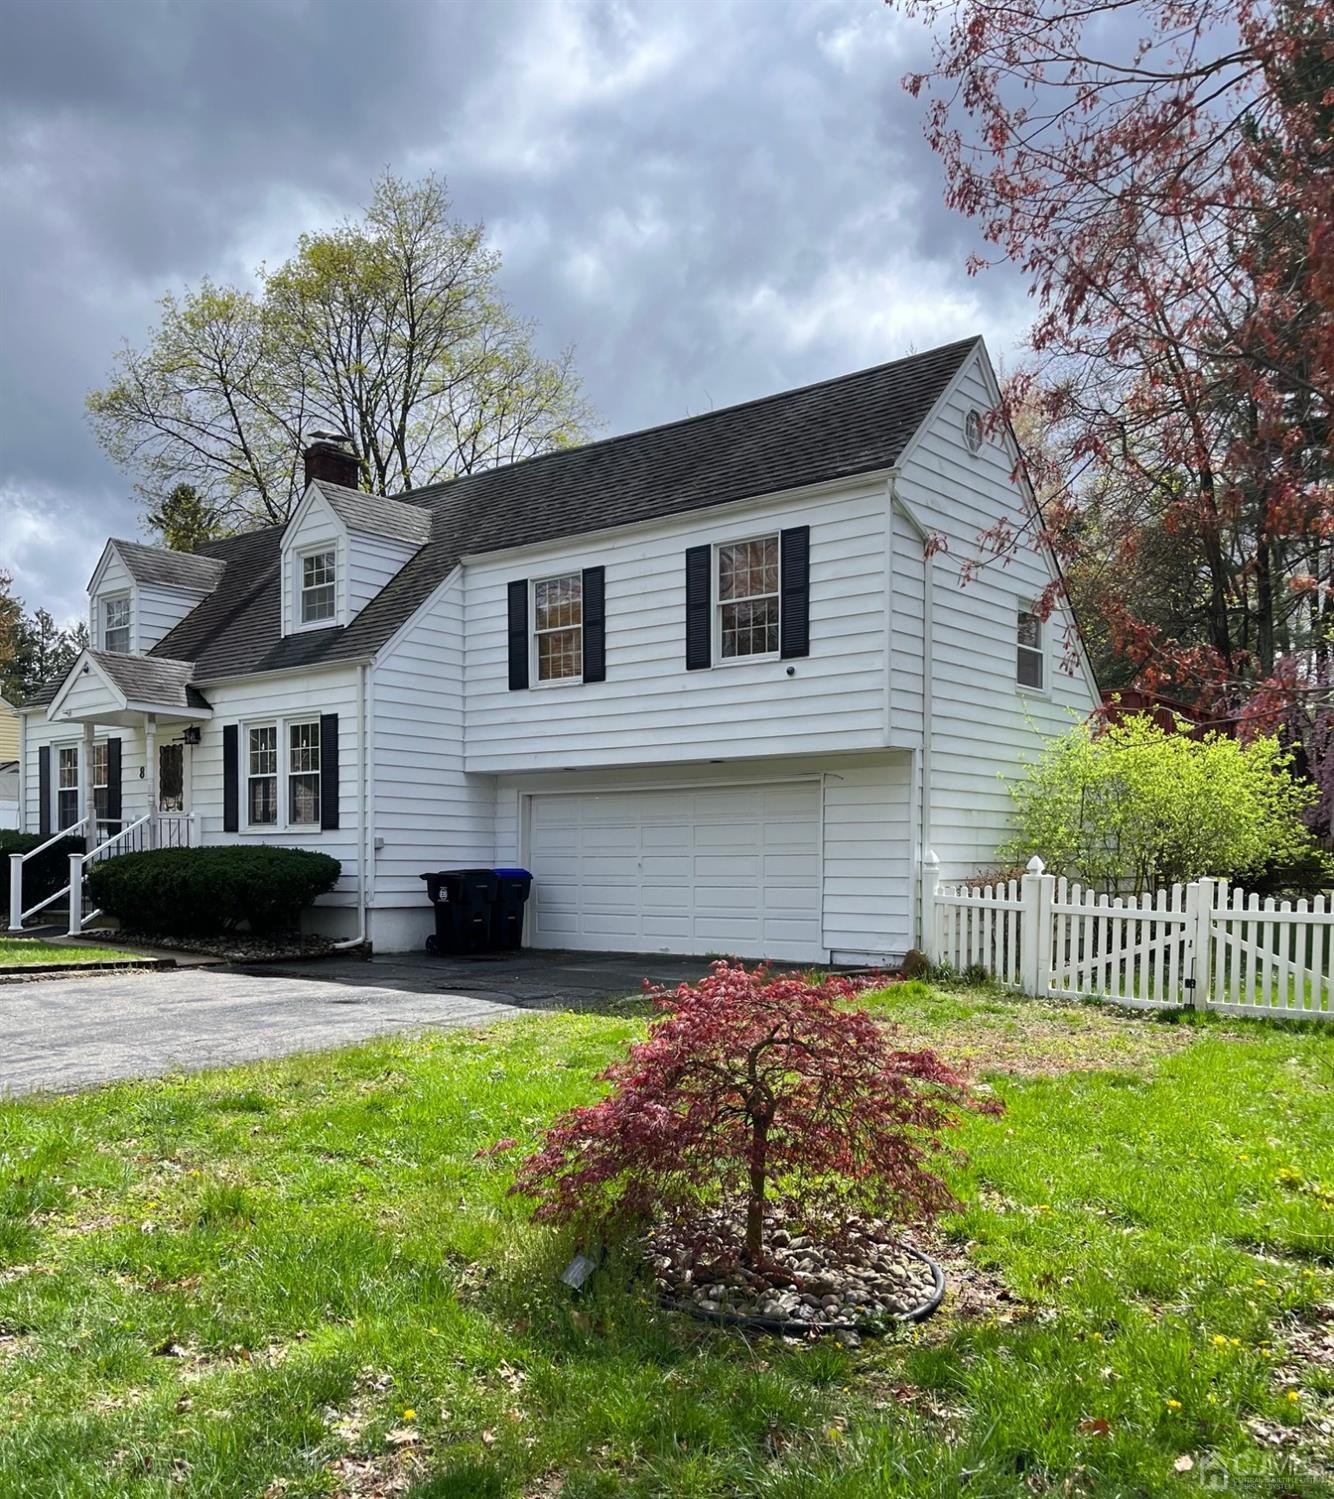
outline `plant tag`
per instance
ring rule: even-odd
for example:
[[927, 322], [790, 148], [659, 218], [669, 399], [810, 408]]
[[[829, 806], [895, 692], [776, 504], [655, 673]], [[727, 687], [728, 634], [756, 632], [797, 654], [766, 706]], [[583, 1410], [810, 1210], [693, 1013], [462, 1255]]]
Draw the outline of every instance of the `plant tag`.
[[596, 1262], [580, 1252], [571, 1261], [559, 1277], [561, 1281], [575, 1291], [582, 1289], [596, 1268]]

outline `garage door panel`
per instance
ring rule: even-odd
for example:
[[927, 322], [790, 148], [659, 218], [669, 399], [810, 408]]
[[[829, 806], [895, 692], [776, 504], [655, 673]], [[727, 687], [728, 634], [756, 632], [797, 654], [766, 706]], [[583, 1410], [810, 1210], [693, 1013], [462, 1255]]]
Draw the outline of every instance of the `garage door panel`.
[[530, 941], [537, 946], [696, 954], [731, 952], [744, 956], [815, 960], [822, 956], [819, 788], [813, 781], [780, 785], [534, 796], [531, 803], [529, 864], [536, 876], [529, 921]]

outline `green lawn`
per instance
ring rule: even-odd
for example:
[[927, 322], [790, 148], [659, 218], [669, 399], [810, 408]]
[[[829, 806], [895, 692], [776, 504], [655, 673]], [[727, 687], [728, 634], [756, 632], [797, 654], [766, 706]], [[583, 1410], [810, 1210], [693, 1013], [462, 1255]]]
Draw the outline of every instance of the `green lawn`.
[[514, 1158], [474, 1155], [503, 1134], [529, 1141], [557, 1110], [597, 1093], [593, 1075], [643, 1023], [637, 1017], [556, 1016], [68, 1097], [0, 1105], [0, 1495], [11, 1496], [469, 1496], [768, 1496], [803, 1499], [896, 1496], [1330, 1494], [1334, 1455], [1334, 1027], [1299, 1032], [1261, 1023], [1187, 1024], [909, 985], [875, 1001], [911, 1035], [971, 1061], [1009, 1105], [1004, 1117], [969, 1119], [957, 1187], [968, 1206], [938, 1237], [954, 1281], [945, 1313], [903, 1337], [853, 1350], [710, 1331], [655, 1309], [619, 1262], [605, 1266], [581, 1302], [556, 1283], [571, 1244], [529, 1226], [524, 1206], [505, 1197]]
[[9, 967], [36, 964], [67, 963], [84, 963], [133, 960], [135, 954], [119, 949], [80, 945], [66, 945], [25, 937], [15, 938], [0, 935], [0, 970]]

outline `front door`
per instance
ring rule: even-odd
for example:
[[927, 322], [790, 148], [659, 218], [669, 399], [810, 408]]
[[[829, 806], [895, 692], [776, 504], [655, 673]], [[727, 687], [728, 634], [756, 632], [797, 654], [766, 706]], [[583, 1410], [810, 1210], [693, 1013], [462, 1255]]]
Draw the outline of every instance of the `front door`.
[[183, 812], [185, 808], [184, 783], [184, 744], [178, 742], [159, 745], [158, 790], [159, 810], [163, 812]]

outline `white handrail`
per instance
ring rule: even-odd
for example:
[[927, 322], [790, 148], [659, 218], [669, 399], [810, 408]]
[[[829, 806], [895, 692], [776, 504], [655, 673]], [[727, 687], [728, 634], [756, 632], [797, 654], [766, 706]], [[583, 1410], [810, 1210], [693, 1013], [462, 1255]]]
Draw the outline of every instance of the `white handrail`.
[[66, 889], [68, 893], [68, 936], [79, 936], [85, 926], [101, 914], [100, 910], [83, 912], [83, 884], [87, 869], [92, 862], [115, 856], [112, 851], [115, 845], [152, 821], [155, 814], [149, 813], [122, 828], [120, 832], [84, 854], [70, 854], [70, 876]]
[[88, 820], [86, 816], [69, 827], [60, 830], [45, 842], [26, 853], [10, 853], [9, 918], [9, 931], [19, 932], [25, 920], [30, 916], [45, 908], [66, 892], [64, 888], [25, 910], [23, 906], [23, 867], [26, 862], [49, 849], [64, 839], [74, 836], [85, 828]]

